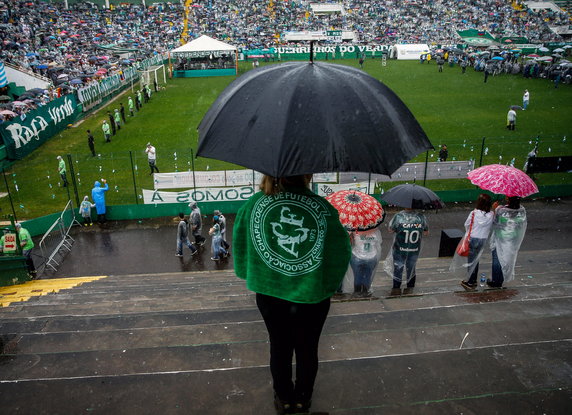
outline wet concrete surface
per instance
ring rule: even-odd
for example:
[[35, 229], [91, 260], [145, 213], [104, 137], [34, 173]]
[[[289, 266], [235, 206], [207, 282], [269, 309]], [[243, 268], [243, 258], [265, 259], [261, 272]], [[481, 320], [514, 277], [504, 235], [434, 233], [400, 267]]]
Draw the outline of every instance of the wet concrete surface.
[[[75, 240], [71, 251], [63, 254], [57, 271], [46, 270], [41, 278], [56, 278], [98, 275], [121, 275], [125, 274], [187, 272], [233, 269], [233, 256], [216, 262], [211, 260], [211, 242], [208, 232], [212, 219], [212, 213], [203, 217], [203, 235], [207, 239], [197, 255], [191, 256], [189, 248], [183, 247], [183, 258], [175, 257], [178, 218], [168, 217], [128, 221], [111, 221], [103, 225], [94, 224], [90, 227], [73, 227], [71, 234]], [[572, 248], [572, 197], [563, 199], [527, 200], [522, 203], [527, 210], [528, 228], [520, 252]], [[472, 208], [472, 204], [462, 203], [449, 203], [445, 209], [426, 213], [431, 234], [423, 239], [421, 258], [438, 258], [442, 229], [463, 229], [463, 223]], [[387, 255], [393, 237], [387, 230], [387, 225], [397, 209], [389, 208], [385, 223], [382, 226], [382, 259]], [[232, 232], [235, 214], [225, 214], [227, 221], [227, 240], [232, 244]]]

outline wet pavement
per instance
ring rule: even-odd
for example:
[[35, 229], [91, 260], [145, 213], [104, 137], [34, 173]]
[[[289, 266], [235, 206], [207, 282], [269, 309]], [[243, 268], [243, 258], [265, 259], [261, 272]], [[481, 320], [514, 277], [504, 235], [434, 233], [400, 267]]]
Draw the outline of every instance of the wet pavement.
[[[75, 240], [71, 252], [64, 254], [56, 272], [46, 270], [41, 278], [56, 278], [101, 275], [119, 275], [145, 273], [157, 273], [188, 272], [233, 269], [233, 255], [217, 262], [211, 260], [210, 238], [207, 231], [212, 221], [212, 215], [205, 215], [203, 219], [203, 234], [207, 239], [197, 255], [191, 257], [190, 250], [185, 246], [182, 258], [175, 256], [178, 218], [168, 217], [128, 221], [111, 221], [101, 226], [96, 224], [90, 227], [73, 227], [71, 234]], [[520, 252], [539, 250], [572, 248], [572, 198], [560, 199], [526, 201], [522, 204], [527, 208], [528, 227]], [[464, 221], [472, 208], [472, 204], [450, 203], [445, 209], [426, 213], [429, 222], [430, 234], [423, 240], [420, 258], [438, 258], [442, 229], [462, 229]], [[388, 214], [382, 228], [382, 259], [387, 255], [393, 237], [387, 230], [387, 224], [397, 209], [388, 209]], [[232, 243], [232, 231], [235, 214], [225, 214], [227, 221], [227, 240]]]

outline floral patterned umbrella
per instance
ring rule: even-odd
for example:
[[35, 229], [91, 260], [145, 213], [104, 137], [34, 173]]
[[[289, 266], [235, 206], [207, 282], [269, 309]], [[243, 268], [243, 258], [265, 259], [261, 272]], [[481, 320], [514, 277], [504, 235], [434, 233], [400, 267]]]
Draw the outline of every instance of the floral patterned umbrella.
[[374, 228], [382, 223], [385, 215], [385, 213], [380, 203], [373, 197], [359, 191], [353, 190], [343, 190], [331, 194], [325, 198], [338, 210], [341, 223], [348, 231], [363, 231]]
[[538, 187], [534, 182], [527, 174], [520, 170], [511, 166], [496, 164], [482, 166], [469, 172], [468, 177], [472, 183], [485, 190], [488, 190], [496, 194], [502, 194], [511, 197], [516, 196], [521, 197], [525, 197], [538, 192]]

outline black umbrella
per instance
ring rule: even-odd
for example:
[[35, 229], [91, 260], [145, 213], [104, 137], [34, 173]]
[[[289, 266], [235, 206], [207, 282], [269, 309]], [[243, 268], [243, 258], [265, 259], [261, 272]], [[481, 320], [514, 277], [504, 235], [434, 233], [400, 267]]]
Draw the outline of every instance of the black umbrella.
[[404, 103], [386, 86], [363, 71], [353, 67], [326, 63], [287, 62], [251, 70], [238, 78], [225, 89], [209, 109], [199, 126], [199, 145], [197, 155], [238, 164], [275, 177], [322, 172], [359, 171], [390, 175], [404, 163], [423, 151], [433, 148], [422, 128]]
[[443, 208], [445, 205], [435, 193], [428, 188], [414, 184], [403, 184], [394, 187], [382, 195], [381, 199], [389, 204], [406, 208], [419, 209], [436, 209]]

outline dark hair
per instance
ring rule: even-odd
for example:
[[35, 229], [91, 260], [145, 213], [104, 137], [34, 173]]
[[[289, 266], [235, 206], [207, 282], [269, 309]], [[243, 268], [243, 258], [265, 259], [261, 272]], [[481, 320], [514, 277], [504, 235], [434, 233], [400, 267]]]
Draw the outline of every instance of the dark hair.
[[260, 185], [260, 190], [264, 192], [267, 195], [274, 195], [280, 193], [284, 191], [285, 187], [291, 186], [298, 187], [308, 187], [312, 177], [311, 173], [307, 175], [302, 175], [278, 178], [266, 175], [263, 176], [262, 181]]
[[508, 197], [508, 200], [507, 207], [511, 209], [519, 209], [520, 207], [520, 202], [521, 198], [517, 196], [512, 196], [514, 197]]
[[179, 214], [179, 218], [183, 219], [185, 215], [183, 214], [185, 213], [180, 212]]
[[482, 193], [479, 196], [476, 203], [476, 209], [486, 212], [490, 212], [492, 203], [491, 201], [491, 197], [487, 194]]

